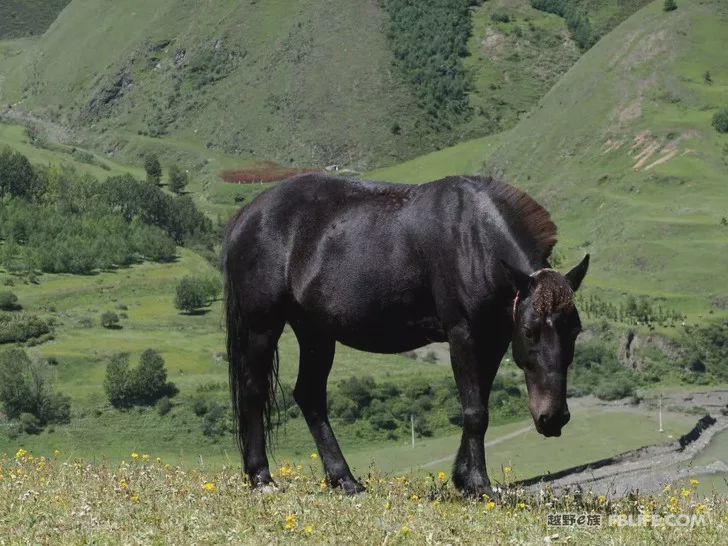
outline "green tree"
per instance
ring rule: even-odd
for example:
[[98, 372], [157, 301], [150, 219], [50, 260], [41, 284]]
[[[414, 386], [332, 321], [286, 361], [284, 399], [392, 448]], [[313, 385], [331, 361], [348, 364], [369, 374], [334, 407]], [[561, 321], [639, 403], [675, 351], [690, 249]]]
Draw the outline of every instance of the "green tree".
[[110, 403], [117, 408], [126, 408], [136, 405], [153, 405], [163, 397], [172, 397], [179, 392], [173, 383], [167, 381], [167, 373], [164, 360], [157, 352], [151, 349], [147, 349], [142, 353], [138, 366], [130, 369], [128, 355], [124, 354], [115, 355], [107, 366], [104, 388]]
[[43, 192], [43, 182], [37, 175], [27, 157], [18, 152], [13, 152], [10, 148], [5, 148], [0, 154], [0, 200], [4, 200], [5, 196], [28, 199], [31, 200], [37, 199]]
[[120, 321], [119, 316], [115, 313], [110, 311], [106, 311], [101, 316], [101, 323], [104, 328], [108, 329], [117, 328]]
[[53, 390], [50, 376], [51, 370], [46, 361], [32, 361], [22, 349], [11, 349], [0, 354], [0, 400], [8, 417], [12, 419], [18, 418], [23, 414], [33, 414], [41, 427], [49, 423], [67, 423], [70, 419], [70, 398]]
[[156, 154], [151, 153], [146, 155], [144, 162], [144, 167], [147, 177], [147, 182], [155, 185], [159, 185], [162, 177], [162, 169], [161, 164]]
[[667, 12], [669, 12], [677, 9], [677, 5], [675, 0], [664, 0], [663, 10]]
[[211, 299], [211, 287], [206, 280], [197, 277], [185, 276], [178, 284], [176, 288], [175, 305], [177, 309], [190, 313], [194, 313], [209, 303]]
[[9, 291], [2, 291], [0, 294], [0, 310], [9, 311], [15, 310], [19, 307], [17, 304], [18, 299], [16, 295]]
[[189, 181], [188, 174], [183, 170], [176, 165], [172, 165], [169, 169], [169, 186], [170, 190], [179, 195], [184, 191]]
[[712, 126], [720, 133], [728, 133], [728, 108], [723, 108], [714, 114], [712, 121]]
[[138, 367], [134, 370], [133, 379], [133, 386], [135, 402], [142, 405], [151, 405], [161, 398], [167, 396], [173, 396], [177, 391], [176, 387], [171, 383], [167, 383], [167, 371], [165, 367], [165, 362], [159, 353], [152, 349], [147, 349], [141, 355]]
[[124, 408], [133, 406], [133, 383], [132, 376], [129, 370], [129, 358], [127, 354], [117, 354], [112, 357], [106, 369], [106, 373], [104, 383], [104, 389], [111, 405], [117, 408]]

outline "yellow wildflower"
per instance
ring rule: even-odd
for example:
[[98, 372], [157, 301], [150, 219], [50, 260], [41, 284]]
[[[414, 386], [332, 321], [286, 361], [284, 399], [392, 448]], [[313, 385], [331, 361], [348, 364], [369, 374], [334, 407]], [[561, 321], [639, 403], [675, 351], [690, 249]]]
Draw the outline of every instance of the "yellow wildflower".
[[527, 505], [523, 502], [522, 501], [518, 503], [517, 506], [518, 509], [525, 510], [527, 507]]
[[310, 455], [310, 459], [314, 461], [318, 459], [319, 457], [317, 453], [311, 453]]
[[28, 454], [28, 453], [25, 449], [21, 448], [16, 452], [15, 456], [16, 460], [21, 460], [25, 458]]
[[505, 474], [509, 474], [512, 473], [512, 467], [508, 466], [507, 466], [503, 468]]
[[706, 505], [702, 504], [700, 504], [695, 507], [695, 513], [698, 514], [702, 514], [706, 512], [708, 510], [707, 509]]
[[681, 496], [685, 498], [688, 498], [692, 493], [692, 491], [688, 489], [684, 488], [681, 491]]
[[326, 480], [324, 479], [323, 478], [320, 482], [320, 491], [322, 492], [326, 492], [328, 489], [328, 484]]
[[697, 486], [699, 483], [700, 482], [696, 479], [690, 479], [690, 485], [693, 487], [697, 487]]
[[62, 453], [59, 449], [54, 449], [53, 452], [53, 456], [55, 457], [59, 457]]
[[401, 532], [403, 536], [408, 536], [410, 532], [410, 531], [409, 527], [405, 526], [403, 526], [401, 530]]
[[204, 489], [209, 493], [215, 493], [217, 490], [215, 483], [210, 482], [206, 482], [203, 486]]
[[135, 452], [132, 452], [131, 454], [131, 458], [134, 460], [138, 460], [139, 458], [139, 454]]
[[134, 503], [138, 503], [139, 501], [139, 496], [137, 495], [132, 495], [130, 498], [131, 502]]
[[285, 463], [280, 467], [278, 471], [278, 475], [281, 477], [289, 477], [293, 475], [293, 470], [290, 465], [291, 464]]
[[445, 472], [441, 471], [438, 474], [438, 481], [441, 483], [445, 483], [447, 480], [447, 476]]
[[143, 454], [142, 456], [142, 460], [145, 461], [149, 461], [150, 457], [148, 454]]
[[602, 505], [606, 504], [607, 500], [606, 496], [602, 495], [600, 495], [597, 499], [599, 504]]
[[286, 517], [284, 529], [289, 530], [294, 530], [297, 526], [297, 519], [296, 515], [292, 514], [290, 514]]
[[485, 506], [486, 511], [491, 511], [496, 508], [496, 503], [493, 501], [488, 501]]
[[311, 535], [313, 534], [314, 529], [313, 525], [307, 525], [304, 529], [305, 534], [310, 536]]
[[162, 463], [162, 459], [160, 457], [156, 457], [156, 462], [157, 464], [161, 464]]
[[123, 490], [128, 490], [129, 487], [127, 482], [125, 479], [121, 479], [119, 483], [119, 487]]
[[391, 501], [387, 501], [385, 504], [385, 508], [386, 510], [390, 510], [392, 508], [392, 504]]
[[413, 501], [418, 501], [419, 499], [419, 498], [416, 494], [412, 494], [410, 498]]
[[667, 484], [664, 488], [663, 491], [664, 493], [668, 493], [671, 492], [672, 488], [672, 486], [671, 484]]

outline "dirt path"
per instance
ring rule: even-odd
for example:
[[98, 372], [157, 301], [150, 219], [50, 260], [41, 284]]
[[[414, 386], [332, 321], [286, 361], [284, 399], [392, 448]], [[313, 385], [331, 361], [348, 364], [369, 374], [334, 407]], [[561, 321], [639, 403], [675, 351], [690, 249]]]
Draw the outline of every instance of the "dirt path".
[[686, 410], [694, 406], [703, 407], [715, 418], [715, 422], [700, 433], [697, 438], [683, 447], [679, 440], [668, 444], [645, 447], [602, 460], [552, 474], [541, 476], [521, 482], [526, 489], [537, 490], [548, 484], [557, 491], [571, 489], [590, 490], [595, 493], [621, 496], [631, 491], [652, 492], [662, 489], [665, 485], [690, 476], [710, 475], [720, 473], [728, 473], [728, 460], [709, 461], [706, 465], [696, 467], [689, 464], [692, 459], [707, 447], [716, 435], [728, 430], [728, 415], [721, 414], [728, 406], [728, 391], [711, 391], [707, 392], [670, 394], [663, 398], [663, 405], [668, 408]]
[[[486, 448], [497, 445], [503, 442], [514, 438], [533, 430], [533, 426], [529, 425], [520, 429], [516, 430], [484, 443]], [[453, 454], [448, 456], [433, 460], [419, 466], [418, 468], [426, 468], [439, 465], [450, 462], [454, 459], [455, 454]], [[403, 473], [408, 471], [409, 469], [401, 471]]]

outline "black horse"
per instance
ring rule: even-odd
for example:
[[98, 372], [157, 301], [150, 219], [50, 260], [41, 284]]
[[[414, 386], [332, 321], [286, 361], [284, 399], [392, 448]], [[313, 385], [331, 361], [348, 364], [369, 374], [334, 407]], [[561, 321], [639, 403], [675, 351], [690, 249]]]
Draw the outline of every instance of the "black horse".
[[564, 276], [551, 269], [547, 260], [556, 241], [556, 228], [547, 211], [525, 193], [509, 185], [485, 177], [452, 177], [422, 185], [377, 183], [316, 175], [301, 175], [274, 186], [237, 213], [227, 228], [223, 256], [226, 285], [227, 344], [232, 397], [245, 471], [255, 487], [272, 483], [265, 449], [278, 373], [277, 342], [286, 322], [292, 327], [300, 346], [300, 361], [294, 396], [314, 438], [329, 482], [351, 494], [363, 490], [346, 463], [327, 418], [327, 379], [332, 366], [336, 341], [363, 351], [389, 353], [408, 351], [435, 341], [448, 341], [464, 419], [463, 432], [453, 471], [453, 483], [468, 496], [494, 495], [485, 468], [484, 437], [488, 424], [488, 398], [501, 359], [512, 341], [513, 358], [526, 374], [530, 408], [537, 430], [545, 436], [557, 436], [570, 418], [566, 400], [566, 378], [580, 324], [573, 297], [588, 269], [588, 257]]

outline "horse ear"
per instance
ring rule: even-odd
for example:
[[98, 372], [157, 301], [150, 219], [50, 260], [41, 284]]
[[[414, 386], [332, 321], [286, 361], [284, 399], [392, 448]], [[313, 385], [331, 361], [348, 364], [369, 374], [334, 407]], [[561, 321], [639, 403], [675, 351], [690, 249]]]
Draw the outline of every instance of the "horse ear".
[[573, 291], [577, 291], [581, 284], [587, 272], [589, 266], [590, 256], [589, 254], [586, 254], [582, 261], [565, 275], [566, 279], [570, 285]]
[[506, 275], [507, 280], [510, 283], [514, 290], [521, 293], [521, 295], [525, 295], [530, 289], [533, 279], [530, 275], [514, 267], [502, 259], [500, 262]]

